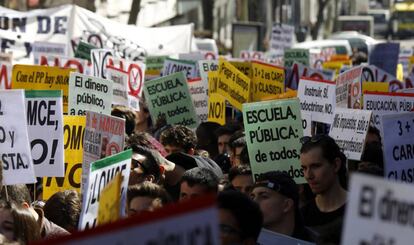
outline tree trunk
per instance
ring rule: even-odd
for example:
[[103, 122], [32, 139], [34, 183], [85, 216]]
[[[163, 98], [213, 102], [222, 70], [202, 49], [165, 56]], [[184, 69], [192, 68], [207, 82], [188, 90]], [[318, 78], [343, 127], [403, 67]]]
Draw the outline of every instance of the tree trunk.
[[131, 8], [129, 17], [128, 21], [128, 25], [129, 24], [135, 25], [137, 21], [137, 17], [140, 10], [140, 4], [141, 0], [132, 0]]

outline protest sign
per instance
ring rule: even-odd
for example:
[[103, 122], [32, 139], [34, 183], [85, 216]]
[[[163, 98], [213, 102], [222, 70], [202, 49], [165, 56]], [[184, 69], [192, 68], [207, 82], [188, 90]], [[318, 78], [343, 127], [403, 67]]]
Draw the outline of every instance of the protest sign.
[[166, 58], [164, 62], [162, 73], [163, 76], [171, 75], [171, 74], [179, 72], [183, 72], [183, 73], [187, 79], [190, 79], [198, 77], [197, 72], [197, 67], [195, 62], [193, 61], [183, 60], [179, 60], [170, 58]]
[[306, 136], [312, 136], [312, 113], [301, 111], [302, 122], [303, 130], [303, 135]]
[[117, 105], [122, 105], [128, 107], [128, 83], [128, 74], [122, 70], [111, 67], [107, 67], [107, 76], [109, 81], [110, 79], [113, 83], [113, 95], [112, 104]]
[[257, 180], [260, 174], [270, 171], [278, 170], [286, 172], [294, 179], [297, 184], [301, 183], [305, 183], [304, 174], [299, 161], [301, 144], [299, 140], [303, 136], [303, 132], [299, 100], [295, 99], [289, 99], [250, 103], [243, 104], [243, 119], [245, 127], [245, 133], [249, 156], [254, 179]]
[[252, 77], [252, 69], [251, 62], [241, 61], [237, 61], [234, 60], [230, 61], [230, 64], [237, 68], [240, 71], [245, 75], [250, 78]]
[[224, 97], [216, 93], [215, 93], [208, 95], [208, 121], [217, 123], [221, 125], [225, 125], [226, 117], [226, 101]]
[[83, 59], [76, 58], [64, 56], [50, 55], [46, 55], [40, 54], [38, 58], [38, 63], [35, 63], [35, 65], [42, 65], [59, 67], [64, 68], [71, 68], [75, 70], [73, 71], [87, 75], [91, 75], [91, 70], [92, 66], [90, 61]]
[[334, 70], [336, 75], [338, 75], [340, 72], [343, 66], [344, 65], [342, 61], [325, 61], [324, 63], [323, 61], [322, 68], [325, 69]]
[[411, 82], [406, 80], [405, 83], [397, 79], [396, 76], [389, 73], [384, 70], [379, 68], [374, 65], [370, 65], [368, 66], [363, 66], [361, 78], [362, 83], [366, 81], [371, 82], [384, 82], [389, 83], [389, 91], [392, 92], [396, 91], [403, 88], [412, 86]]
[[93, 49], [97, 49], [97, 47], [89, 43], [82, 41], [80, 41], [76, 47], [76, 49], [74, 52], [74, 57], [87, 60], [90, 62], [91, 62], [91, 52]]
[[68, 54], [67, 45], [64, 43], [55, 43], [49, 42], [35, 41], [32, 45], [33, 59], [34, 57], [34, 64], [39, 64], [39, 61], [40, 55], [59, 56], [67, 56]]
[[86, 122], [85, 135], [83, 139], [83, 153], [82, 176], [82, 184], [84, 188], [89, 172], [89, 164], [100, 159], [120, 152], [124, 149], [125, 133], [125, 119], [117, 117], [102, 114], [90, 111], [86, 111]]
[[270, 44], [270, 49], [277, 53], [282, 54], [285, 49], [291, 48], [293, 44], [294, 32], [294, 27], [290, 25], [284, 24], [273, 24], [272, 29]]
[[124, 216], [126, 204], [126, 194], [128, 186], [129, 177], [132, 153], [131, 149], [124, 151], [116, 154], [94, 162], [90, 164], [90, 166], [87, 177], [87, 181], [85, 184], [85, 191], [83, 192], [83, 197], [81, 213], [79, 223], [79, 229], [81, 230], [93, 228], [97, 226], [98, 209], [101, 196], [101, 192], [108, 184], [119, 172], [122, 176], [121, 192], [119, 192], [121, 203], [121, 208], [117, 211], [121, 212], [120, 216]]
[[86, 123], [86, 116], [76, 116], [64, 115], [63, 118], [64, 123], [63, 130], [65, 165], [65, 177], [58, 177], [54, 178], [50, 177], [44, 178], [43, 183], [43, 199], [46, 200], [50, 198], [56, 192], [67, 190], [75, 190], [80, 193], [83, 155], [83, 141]]
[[219, 69], [218, 71], [219, 75], [219, 79], [217, 88], [217, 92], [226, 98], [232, 106], [241, 111], [242, 109], [242, 104], [250, 101], [250, 93], [251, 83], [250, 79], [235, 67], [228, 62], [223, 59], [219, 59]]
[[414, 205], [414, 198], [412, 185], [388, 181], [381, 178], [355, 173], [351, 175], [350, 187], [344, 220], [344, 226], [341, 244], [348, 245], [361, 244], [411, 244], [413, 239], [412, 232], [412, 208]]
[[217, 89], [218, 85], [219, 77], [218, 71], [212, 71], [208, 72], [208, 92], [209, 96], [215, 93], [217, 93]]
[[62, 90], [31, 90], [25, 92], [26, 101], [27, 119], [28, 132], [31, 149], [33, 163], [36, 177], [64, 177], [64, 158], [63, 135], [63, 119], [62, 96]]
[[381, 116], [382, 124], [382, 136], [383, 140], [384, 160], [384, 167], [385, 175], [388, 179], [392, 179], [410, 183], [414, 182], [414, 112], [408, 112], [404, 113], [394, 113]]
[[279, 94], [263, 97], [261, 101], [275, 100], [279, 99], [296, 98], [297, 96], [297, 90], [294, 90], [288, 89], [287, 92], [286, 92]]
[[374, 92], [388, 92], [389, 90], [389, 83], [383, 82], [363, 82], [362, 85], [363, 94], [365, 91]]
[[[48, 244], [52, 245], [57, 244], [96, 245], [101, 244], [115, 244], [132, 245], [137, 243], [139, 237], [139, 244], [168, 244], [172, 243], [176, 244], [185, 245], [203, 244], [216, 245], [220, 245], [219, 230], [218, 210], [216, 206], [216, 199], [211, 196], [199, 197], [183, 202], [173, 204], [157, 209], [152, 212], [147, 212], [124, 219], [119, 220], [113, 223], [100, 226], [94, 229], [76, 233], [69, 236], [63, 236], [52, 240], [48, 240]], [[131, 239], [133, 237], [138, 239]]]
[[113, 56], [113, 51], [109, 49], [92, 49], [91, 52], [92, 73], [93, 76], [100, 78], [107, 79], [106, 69], [109, 63], [109, 59]]
[[121, 173], [118, 173], [107, 185], [101, 192], [100, 195], [99, 205], [98, 209], [97, 224], [100, 225], [118, 220], [120, 218], [121, 208], [121, 201], [119, 193], [121, 193], [122, 177]]
[[11, 79], [12, 71], [12, 54], [10, 53], [0, 53], [0, 89], [11, 89], [11, 85], [12, 81]]
[[313, 245], [316, 243], [312, 243], [298, 239], [294, 238], [293, 237], [278, 233], [262, 228], [257, 241], [257, 245], [268, 245], [272, 244], [285, 245]]
[[396, 73], [399, 55], [400, 45], [399, 43], [392, 43], [386, 42], [388, 43], [379, 43], [375, 45], [369, 53], [369, 60], [368, 60], [370, 65], [374, 65], [383, 70], [393, 75], [394, 76], [396, 76]]
[[260, 62], [256, 61], [252, 61], [252, 67], [253, 71], [251, 83], [252, 83], [252, 102], [259, 101], [264, 97], [277, 94], [281, 94], [285, 91], [284, 86], [284, 78], [285, 80], [284, 72], [284, 68], [265, 63]]
[[328, 124], [332, 124], [335, 108], [335, 92], [336, 84], [332, 81], [311, 79], [309, 78], [301, 78], [299, 85], [298, 92], [298, 98], [300, 99], [301, 111], [308, 112], [312, 113], [312, 121], [320, 122]]
[[357, 160], [359, 161], [364, 150], [366, 136], [368, 131], [369, 126], [372, 112], [371, 111], [355, 109], [336, 108], [333, 122], [331, 125], [329, 135], [335, 140], [338, 145], [343, 151], [347, 158], [353, 160]]
[[303, 77], [307, 77], [315, 79], [324, 80], [333, 80], [335, 75], [335, 72], [330, 70], [321, 70], [313, 69], [311, 68], [295, 62], [291, 68], [285, 67], [286, 73], [285, 83], [285, 87], [290, 89], [297, 90], [300, 78]]
[[203, 82], [204, 83], [208, 85], [208, 75], [210, 71], [217, 71], [218, 69], [218, 61], [216, 60], [202, 60], [198, 61], [198, 68], [200, 75], [201, 78]]
[[113, 94], [113, 82], [108, 80], [92, 76], [85, 75], [75, 72], [71, 72], [69, 82], [69, 115], [85, 115], [85, 111], [88, 110], [109, 115], [111, 111], [111, 106]]
[[154, 79], [159, 77], [162, 71], [165, 59], [169, 56], [148, 56], [145, 58], [146, 72], [145, 77], [145, 81]]
[[218, 53], [211, 51], [194, 51], [196, 52], [184, 53], [180, 53], [179, 55], [179, 59], [182, 60], [186, 60], [197, 61], [195, 62], [202, 60], [216, 60], [218, 56]]
[[251, 60], [264, 61], [265, 57], [265, 53], [260, 51], [245, 50], [241, 50], [240, 53], [240, 58], [246, 60]]
[[30, 148], [30, 144], [28, 136], [24, 97], [24, 90], [0, 90], [0, 153], [3, 166], [3, 184], [8, 185], [32, 183], [36, 182], [33, 163]]
[[159, 118], [165, 118], [168, 124], [178, 124], [187, 126], [194, 129], [197, 126], [198, 120], [188, 87], [186, 79], [183, 72], [178, 72], [173, 74], [149, 81], [145, 81], [144, 91], [145, 97], [149, 103], [148, 102], [148, 107], [154, 122]]
[[414, 93], [397, 93], [369, 92], [365, 92], [364, 94], [363, 109], [372, 111], [372, 119], [371, 124], [381, 130], [381, 124], [380, 115], [399, 112], [403, 112], [412, 111], [414, 107]]
[[189, 92], [190, 92], [196, 113], [200, 123], [207, 121], [208, 115], [208, 94], [207, 96], [208, 89], [208, 85], [203, 82], [201, 78], [196, 78], [188, 81]]
[[350, 103], [350, 96], [351, 91], [356, 98], [361, 93], [361, 89], [359, 86], [363, 68], [362, 66], [358, 66], [338, 75], [336, 79], [336, 106], [344, 108], [351, 108]]
[[307, 49], [286, 49], [284, 52], [284, 66], [287, 67], [291, 67], [295, 62], [306, 66], [309, 66], [310, 61], [310, 57], [309, 50]]
[[32, 65], [13, 65], [12, 84], [12, 89], [39, 90], [63, 90], [63, 112], [66, 113], [68, 112], [68, 103], [69, 81], [69, 75], [72, 70], [70, 69], [65, 69], [57, 67], [51, 67]]

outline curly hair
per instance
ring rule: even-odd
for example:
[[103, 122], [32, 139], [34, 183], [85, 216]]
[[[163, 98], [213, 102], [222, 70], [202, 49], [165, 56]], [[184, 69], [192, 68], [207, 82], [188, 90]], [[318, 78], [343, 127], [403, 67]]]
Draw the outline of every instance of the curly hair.
[[174, 125], [161, 133], [160, 140], [161, 144], [165, 146], [168, 145], [174, 146], [182, 148], [186, 152], [195, 147], [197, 143], [197, 138], [195, 133], [189, 128], [185, 126], [181, 125]]

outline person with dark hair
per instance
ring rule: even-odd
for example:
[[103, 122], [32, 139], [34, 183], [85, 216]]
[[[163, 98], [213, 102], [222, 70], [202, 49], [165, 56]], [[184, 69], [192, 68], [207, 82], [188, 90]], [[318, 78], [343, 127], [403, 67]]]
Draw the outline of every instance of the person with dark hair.
[[64, 190], [56, 193], [49, 198], [46, 202], [43, 208], [44, 214], [45, 217], [52, 222], [69, 231], [73, 231], [77, 229], [81, 211], [81, 202], [80, 195], [74, 190]]
[[375, 142], [379, 143], [381, 146], [381, 137], [380, 132], [377, 128], [373, 126], [369, 126], [365, 142], [366, 145], [370, 143]]
[[231, 136], [229, 140], [230, 156], [230, 161], [232, 166], [240, 165], [241, 163], [241, 153], [244, 147], [247, 145], [246, 142], [245, 136], [243, 131], [237, 131]]
[[200, 149], [205, 150], [209, 153], [209, 157], [213, 159], [218, 155], [217, 142], [217, 136], [213, 133], [220, 125], [216, 123], [212, 122], [203, 122], [197, 127], [196, 131], [197, 143], [197, 149], [200, 150]]
[[186, 171], [183, 175], [181, 179], [180, 190], [180, 200], [183, 200], [192, 198], [203, 195], [209, 193], [217, 193], [218, 191], [219, 178], [213, 171], [207, 168], [200, 167], [196, 167]]
[[111, 115], [117, 117], [125, 119], [125, 131], [126, 135], [130, 136], [133, 132], [134, 134], [135, 126], [135, 112], [130, 109], [129, 108], [124, 106], [117, 105], [112, 108]]
[[35, 219], [31, 213], [26, 209], [17, 207], [15, 204], [8, 202], [4, 200], [0, 200], [0, 234], [4, 235], [6, 239], [10, 242], [15, 241], [21, 244], [27, 244], [32, 243], [40, 239], [40, 232], [39, 227]]
[[231, 185], [235, 190], [239, 191], [248, 196], [250, 196], [250, 194], [252, 190], [254, 182], [253, 181], [252, 172], [250, 166], [244, 165], [239, 165], [232, 167], [229, 171], [228, 177]]
[[215, 131], [215, 134], [217, 138], [218, 150], [218, 154], [223, 154], [227, 153], [230, 154], [230, 150], [229, 143], [230, 137], [237, 131], [241, 129], [242, 128], [238, 125], [234, 124], [228, 124], [224, 126], [222, 126]]
[[315, 241], [315, 234], [314, 234], [304, 226], [304, 223], [299, 208], [299, 189], [295, 182], [287, 173], [279, 171], [273, 171], [271, 172], [267, 172], [259, 176], [253, 188], [251, 195], [252, 199], [258, 203], [263, 214], [264, 219], [263, 223], [263, 227], [268, 230], [306, 241]]
[[346, 159], [340, 148], [330, 136], [324, 135], [317, 135], [313, 137], [303, 137], [301, 140], [302, 145], [301, 150], [300, 159], [306, 181], [314, 194], [317, 196], [301, 209], [305, 224], [310, 228], [319, 233], [320, 239], [326, 242], [330, 242], [339, 243], [340, 241], [347, 194], [345, 183], [346, 177], [346, 167], [345, 165]]
[[135, 114], [135, 133], [144, 132], [150, 132], [152, 129], [152, 121], [148, 107], [145, 102], [144, 99], [140, 99], [139, 104], [139, 111], [136, 111]]
[[163, 181], [164, 168], [158, 163], [154, 154], [154, 151], [144, 147], [138, 146], [133, 146], [133, 152], [131, 160], [131, 169], [129, 181], [129, 185], [132, 185], [141, 183], [144, 181], [149, 181], [155, 183], [159, 183]]
[[263, 222], [263, 216], [258, 205], [247, 196], [237, 191], [224, 191], [219, 193], [217, 198], [219, 213], [220, 238], [222, 245], [240, 244], [249, 245], [255, 245], [259, 236]]
[[381, 143], [376, 141], [372, 141], [374, 142], [366, 143], [366, 144], [363, 152], [361, 156], [361, 161], [358, 165], [358, 167], [357, 171], [360, 172], [371, 174], [377, 176], [384, 176], [384, 167], [383, 152]]
[[159, 208], [173, 201], [172, 200], [166, 190], [160, 186], [156, 184], [146, 181], [139, 184], [130, 186], [129, 185], [127, 192], [127, 202], [128, 216], [134, 215], [139, 213], [143, 211], [152, 211], [157, 208]]
[[197, 143], [197, 138], [194, 132], [189, 128], [185, 126], [181, 125], [174, 125], [167, 129], [162, 132], [160, 136], [160, 141], [162, 145], [163, 145], [168, 155], [169, 154], [180, 152], [183, 152], [192, 155], [194, 155], [195, 148]]
[[6, 187], [1, 190], [1, 196], [6, 197], [6, 189], [7, 187], [7, 192], [8, 200], [19, 208], [23, 208], [28, 210], [36, 220], [39, 227], [40, 227], [40, 231], [41, 237], [45, 239], [47, 238], [51, 238], [60, 236], [69, 235], [70, 233], [61, 227], [50, 221], [44, 216], [43, 210], [39, 208], [35, 208], [31, 206], [31, 199], [28, 188], [23, 184], [16, 185], [10, 185]]

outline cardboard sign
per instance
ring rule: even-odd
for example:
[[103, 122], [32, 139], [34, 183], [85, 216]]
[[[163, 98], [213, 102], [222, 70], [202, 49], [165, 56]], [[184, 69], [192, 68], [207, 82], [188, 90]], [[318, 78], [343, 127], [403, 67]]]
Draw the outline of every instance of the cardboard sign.
[[118, 105], [122, 105], [128, 107], [128, 74], [125, 72], [121, 70], [112, 67], [108, 67], [107, 72], [108, 80], [111, 80], [113, 83], [113, 95], [112, 104]]
[[390, 92], [394, 92], [400, 89], [401, 89], [412, 86], [411, 82], [406, 80], [405, 83], [397, 79], [396, 76], [389, 73], [384, 70], [379, 68], [374, 65], [370, 65], [368, 66], [363, 66], [362, 74], [361, 77], [361, 81], [363, 82], [367, 81], [372, 82], [384, 82], [389, 83], [389, 90]]
[[198, 120], [185, 77], [183, 72], [178, 72], [171, 75], [145, 82], [144, 91], [145, 97], [148, 102], [148, 107], [154, 122], [157, 121], [157, 118], [165, 117], [168, 124], [178, 124], [187, 126], [194, 129], [197, 126]]
[[92, 73], [93, 76], [100, 78], [107, 79], [106, 69], [109, 63], [109, 59], [113, 56], [113, 51], [109, 49], [92, 49], [91, 52]]
[[208, 85], [208, 77], [209, 72], [218, 70], [218, 61], [216, 60], [201, 60], [199, 61], [198, 62], [198, 68], [200, 75], [201, 78], [203, 82], [204, 83]]
[[163, 76], [167, 76], [178, 72], [183, 72], [183, 73], [187, 79], [197, 78], [197, 68], [196, 63], [192, 61], [182, 60], [178, 60], [170, 58], [166, 58], [164, 62], [162, 73]]
[[360, 83], [363, 68], [362, 66], [358, 66], [338, 75], [336, 79], [336, 106], [343, 108], [351, 108], [350, 95], [351, 91], [353, 96], [354, 94], [356, 99], [360, 95], [361, 91], [360, 87], [357, 87]]
[[303, 64], [294, 63], [292, 67], [290, 68], [285, 67], [286, 71], [285, 87], [290, 89], [297, 90], [299, 83], [300, 78], [303, 77], [308, 77], [313, 79], [324, 80], [328, 80], [332, 81], [334, 79], [335, 73], [334, 71], [328, 70], [321, 70], [313, 69], [309, 67], [302, 65]]
[[309, 66], [310, 61], [310, 57], [309, 50], [307, 49], [286, 49], [284, 52], [284, 66], [287, 67], [291, 67], [295, 62], [306, 66]]
[[67, 68], [76, 69], [73, 71], [87, 75], [91, 75], [92, 73], [91, 68], [92, 70], [92, 66], [91, 62], [85, 59], [76, 58], [64, 56], [50, 55], [46, 55], [40, 54], [38, 58], [38, 63], [35, 63], [35, 65], [42, 65], [59, 67], [63, 68]]
[[[220, 245], [218, 213], [216, 201], [211, 195], [206, 197], [198, 197], [185, 202], [176, 203], [150, 212], [144, 213], [125, 219], [119, 220], [113, 223], [100, 226], [92, 230], [88, 230], [74, 234], [70, 236], [64, 236], [48, 241], [48, 244], [96, 245], [101, 244], [117, 244], [130, 245], [137, 244], [138, 239], [140, 244], [168, 244], [170, 243], [188, 245], [199, 244]], [[131, 239], [132, 237], [137, 239]]]
[[64, 56], [68, 55], [67, 45], [64, 43], [57, 43], [47, 42], [35, 41], [32, 45], [32, 51], [34, 60], [34, 64], [39, 64], [39, 61], [40, 55]]
[[331, 124], [330, 131], [329, 135], [335, 140], [338, 145], [343, 151], [347, 158], [353, 160], [357, 160], [359, 161], [364, 150], [366, 136], [368, 131], [369, 126], [372, 112], [365, 110], [350, 109], [340, 108], [336, 108], [333, 123]]
[[252, 100], [253, 102], [257, 101], [261, 101], [264, 97], [282, 93], [285, 91], [284, 84], [285, 75], [284, 72], [284, 68], [265, 63], [259, 62], [254, 60], [252, 63], [253, 74], [252, 75]]
[[13, 65], [12, 86], [13, 89], [38, 90], [63, 90], [63, 112], [66, 113], [68, 112], [68, 108], [69, 82], [69, 75], [72, 70], [70, 69], [65, 69], [57, 67], [51, 67], [32, 65]]
[[363, 82], [362, 85], [362, 89], [364, 94], [366, 92], [364, 91], [373, 92], [388, 92], [389, 90], [389, 83], [379, 82]]
[[94, 162], [90, 165], [85, 191], [83, 194], [82, 209], [79, 222], [79, 229], [81, 230], [93, 228], [97, 225], [98, 210], [100, 199], [100, 193], [117, 174], [121, 172], [122, 178], [121, 191], [119, 192], [121, 203], [121, 208], [120, 212], [124, 212], [126, 205], [126, 194], [128, 186], [132, 153], [131, 149], [119, 153]]
[[[83, 141], [83, 153], [82, 176], [82, 184], [86, 183], [87, 177], [89, 173], [89, 167], [90, 163], [111, 155], [121, 152], [124, 148], [125, 138], [125, 119], [121, 118], [88, 111], [86, 113], [86, 124], [85, 135]], [[83, 188], [81, 193], [84, 193]]]
[[335, 92], [336, 86], [335, 82], [331, 81], [311, 79], [307, 78], [302, 78], [300, 81], [298, 91], [298, 98], [300, 99], [301, 111], [308, 112], [312, 113], [312, 121], [320, 122], [328, 124], [332, 124], [335, 108]]
[[12, 75], [12, 54], [10, 53], [0, 53], [0, 89], [11, 89], [12, 79], [11, 81]]
[[268, 245], [272, 244], [287, 245], [313, 245], [316, 243], [312, 243], [298, 239], [285, 235], [268, 230], [263, 228], [261, 231], [257, 241], [257, 245]]
[[216, 93], [214, 93], [208, 96], [208, 121], [217, 123], [221, 125], [225, 125], [226, 119], [226, 101], [224, 97]]
[[271, 38], [270, 43], [270, 49], [281, 54], [282, 54], [285, 49], [291, 48], [293, 44], [294, 32], [294, 26], [289, 25], [285, 24], [274, 24], [272, 28]]
[[100, 194], [100, 199], [99, 204], [97, 221], [98, 225], [102, 225], [108, 223], [116, 221], [120, 218], [121, 208], [121, 201], [119, 193], [121, 193], [122, 176], [119, 172], [105, 187]]
[[105, 114], [110, 116], [111, 110], [111, 106], [113, 94], [113, 82], [103, 79], [92, 76], [89, 76], [74, 72], [71, 72], [69, 82], [69, 115], [85, 115], [85, 111], [87, 110]]
[[43, 179], [43, 199], [46, 200], [50, 198], [56, 192], [67, 190], [75, 190], [80, 193], [82, 168], [83, 154], [83, 141], [86, 123], [86, 116], [73, 116], [65, 115], [63, 118], [64, 123], [63, 132], [64, 138], [65, 170], [65, 177], [58, 177], [54, 178], [50, 177]]
[[414, 175], [413, 171], [414, 165], [414, 146], [413, 142], [414, 136], [414, 112], [410, 112], [406, 113], [394, 113], [381, 116], [382, 124], [382, 129], [384, 157], [385, 167], [384, 165], [385, 175], [390, 179], [397, 180], [410, 183], [414, 183]]
[[351, 175], [350, 187], [344, 220], [344, 226], [341, 244], [347, 245], [350, 244], [411, 244], [413, 239], [411, 221], [411, 208], [414, 204], [414, 198], [412, 185], [388, 181], [381, 178], [355, 173]]
[[145, 58], [146, 72], [145, 77], [145, 81], [151, 80], [159, 77], [162, 71], [165, 59], [169, 56], [148, 56]]
[[3, 184], [8, 185], [32, 183], [36, 182], [33, 163], [30, 149], [30, 145], [27, 128], [27, 122], [25, 109], [24, 94], [24, 90], [0, 90], [0, 149], [1, 161], [3, 165]]
[[196, 113], [200, 123], [203, 122], [207, 121], [208, 117], [208, 94], [207, 96], [208, 89], [208, 85], [203, 82], [201, 78], [197, 78], [188, 81], [188, 85]]
[[312, 136], [312, 113], [301, 111], [302, 122], [303, 130], [303, 135], [306, 136]]
[[32, 90], [25, 92], [26, 101], [27, 117], [28, 133], [31, 147], [32, 157], [36, 177], [64, 177], [64, 158], [63, 135], [63, 119], [62, 96], [62, 90]]
[[396, 77], [396, 73], [399, 55], [400, 45], [399, 43], [377, 43], [370, 52], [369, 55], [369, 63], [370, 65], [374, 65], [381, 69], [382, 69]]
[[250, 92], [251, 82], [249, 78], [228, 62], [223, 59], [219, 59], [219, 79], [217, 88], [217, 92], [226, 98], [232, 106], [241, 111], [242, 109], [242, 104], [250, 101]]
[[373, 111], [372, 118], [372, 124], [379, 129], [381, 129], [381, 124], [380, 115], [399, 112], [405, 112], [412, 111], [414, 107], [414, 93], [392, 93], [370, 92], [364, 92], [364, 109]]
[[255, 181], [262, 173], [275, 170], [285, 171], [298, 183], [305, 183], [304, 174], [299, 161], [301, 145], [299, 141], [303, 134], [301, 115], [299, 107], [299, 101], [296, 97], [295, 99], [290, 99], [251, 103], [243, 104], [243, 119], [245, 127], [245, 132], [251, 166]]

